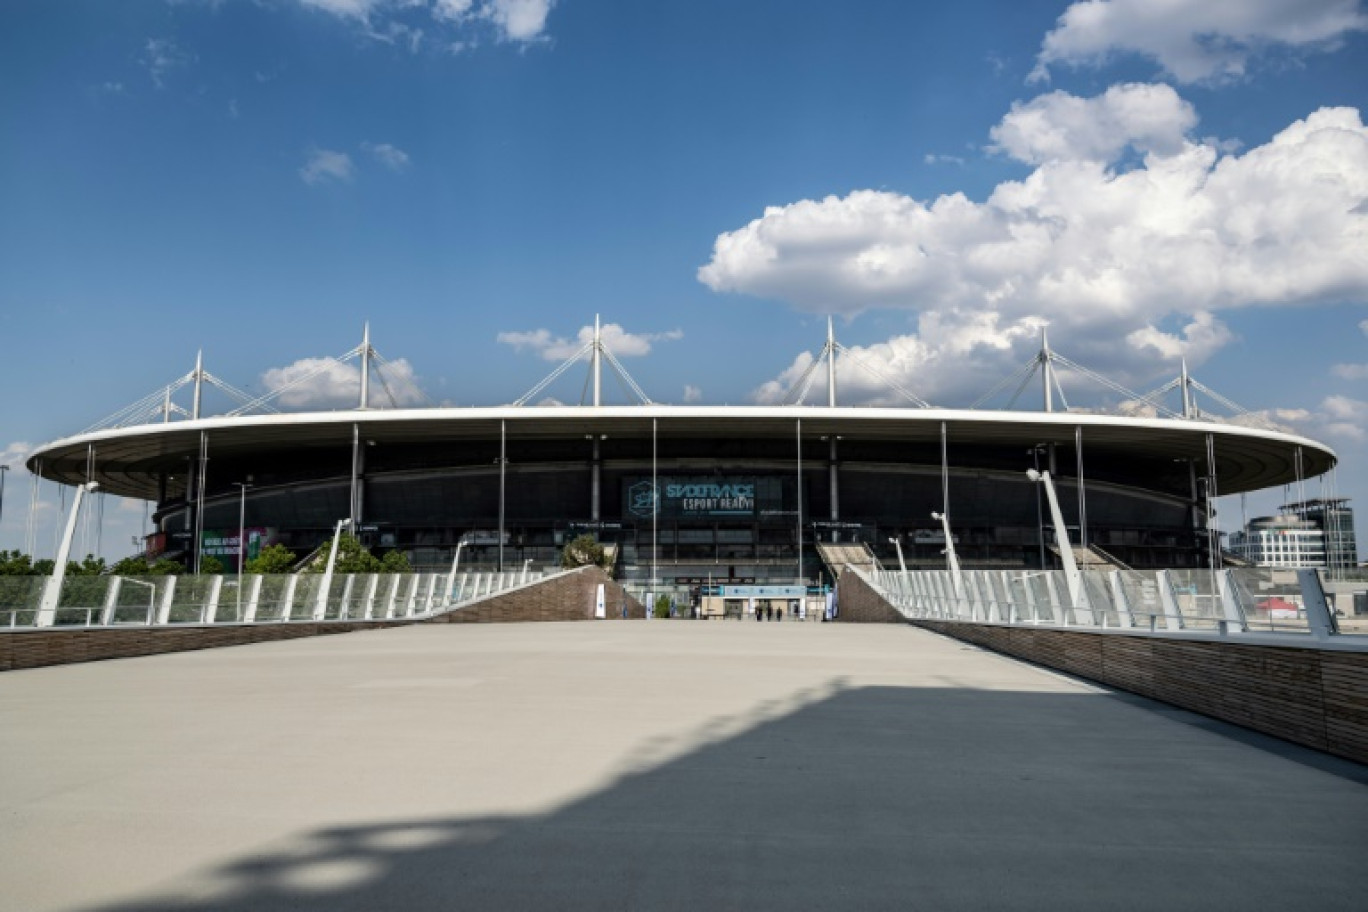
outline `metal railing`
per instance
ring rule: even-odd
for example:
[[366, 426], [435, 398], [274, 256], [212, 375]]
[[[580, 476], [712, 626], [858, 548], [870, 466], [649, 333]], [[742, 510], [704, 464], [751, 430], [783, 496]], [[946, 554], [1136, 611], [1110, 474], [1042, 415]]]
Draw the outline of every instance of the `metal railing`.
[[906, 618], [1141, 632], [1267, 633], [1311, 636], [1317, 638], [1368, 633], [1368, 620], [1358, 620], [1326, 594], [1325, 584], [1317, 570], [1281, 571], [1253, 568], [1217, 570], [1198, 569], [1081, 571], [1078, 592], [1071, 596], [1065, 572], [1008, 570], [930, 571], [864, 570], [849, 566]]
[[457, 609], [505, 591], [540, 582], [567, 570], [523, 568], [504, 572], [473, 570], [455, 573], [333, 574], [325, 594], [323, 574], [156, 576], [66, 576], [53, 609], [43, 610], [43, 597], [53, 582], [48, 577], [0, 577], [0, 630], [42, 627], [107, 627], [304, 622], [347, 620], [373, 621], [426, 617]]

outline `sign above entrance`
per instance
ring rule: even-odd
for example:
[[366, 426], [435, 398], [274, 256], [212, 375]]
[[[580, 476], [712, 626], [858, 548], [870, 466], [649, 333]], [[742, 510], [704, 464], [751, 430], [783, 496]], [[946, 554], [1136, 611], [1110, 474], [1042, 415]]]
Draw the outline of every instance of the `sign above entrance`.
[[649, 478], [630, 478], [624, 480], [624, 512], [631, 517], [649, 520], [654, 514], [663, 519], [717, 518], [722, 519], [752, 519], [762, 513], [769, 513], [783, 508], [783, 487], [780, 479], [749, 476], [662, 476], [653, 481]]

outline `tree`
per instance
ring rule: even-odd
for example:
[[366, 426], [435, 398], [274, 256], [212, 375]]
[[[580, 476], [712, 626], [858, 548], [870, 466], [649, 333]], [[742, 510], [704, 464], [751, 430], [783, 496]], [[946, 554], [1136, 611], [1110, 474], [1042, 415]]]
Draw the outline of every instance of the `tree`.
[[380, 560], [381, 568], [379, 572], [386, 573], [412, 573], [412, 566], [406, 554], [398, 550], [390, 550]]
[[159, 558], [147, 568], [148, 575], [160, 576], [167, 575], [178, 575], [184, 573], [186, 568], [180, 563], [167, 558]]
[[583, 566], [594, 565], [605, 566], [606, 557], [604, 548], [590, 534], [583, 534], [566, 544], [562, 553], [561, 563], [563, 568], [570, 569]]
[[[339, 537], [337, 555], [334, 567], [334, 572], [347, 574], [358, 573], [381, 573], [381, 561], [370, 553], [354, 535], [345, 532]], [[307, 568], [307, 572], [316, 573], [325, 572], [332, 542], [328, 542]]]
[[246, 561], [244, 568], [244, 573], [257, 574], [281, 574], [290, 572], [296, 560], [296, 556], [293, 551], [280, 544], [273, 544], [260, 550], [257, 556]]
[[0, 551], [0, 576], [25, 576], [34, 575], [35, 571], [30, 556], [19, 551]]
[[202, 555], [200, 559], [200, 564], [199, 573], [202, 575], [219, 575], [223, 574], [225, 569], [223, 561], [216, 556], [212, 555]]
[[108, 569], [103, 558], [98, 558], [88, 553], [85, 558], [79, 563], [73, 561], [67, 563], [66, 574], [70, 576], [97, 576], [105, 573]]

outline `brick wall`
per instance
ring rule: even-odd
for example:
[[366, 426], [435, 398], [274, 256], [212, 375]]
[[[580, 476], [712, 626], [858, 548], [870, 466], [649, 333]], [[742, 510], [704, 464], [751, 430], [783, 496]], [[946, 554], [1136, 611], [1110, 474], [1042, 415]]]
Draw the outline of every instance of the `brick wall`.
[[575, 572], [497, 595], [470, 606], [449, 612], [432, 619], [430, 623], [472, 623], [594, 620], [594, 603], [597, 584], [604, 583], [607, 619], [621, 619], [623, 604], [626, 604], [629, 618], [645, 618], [645, 608], [598, 567], [584, 567]]
[[[1351, 651], [1087, 631], [918, 619], [913, 624], [997, 651], [1363, 763], [1368, 763], [1368, 651]], [[856, 622], [902, 622], [902, 617], [858, 575], [849, 572], [840, 577], [840, 620]]]
[[904, 623], [903, 617], [891, 606], [857, 574], [853, 572], [842, 572], [837, 582], [837, 621], [852, 623]]
[[347, 632], [403, 624], [407, 621], [356, 622], [352, 621], [327, 621], [306, 623], [136, 628], [21, 629], [0, 634], [0, 671], [109, 659], [151, 655]]
[[920, 619], [913, 624], [998, 651], [1353, 760], [1368, 764], [1368, 652], [1359, 652], [1139, 636], [1110, 633], [1000, 626]]

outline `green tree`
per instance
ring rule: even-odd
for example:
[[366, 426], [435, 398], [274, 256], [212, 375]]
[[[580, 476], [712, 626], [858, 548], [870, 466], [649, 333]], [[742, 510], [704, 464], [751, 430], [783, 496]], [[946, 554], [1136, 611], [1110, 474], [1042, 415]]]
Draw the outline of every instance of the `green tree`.
[[66, 574], [70, 576], [97, 576], [105, 573], [108, 569], [103, 558], [97, 558], [89, 553], [81, 562], [67, 562]]
[[180, 563], [167, 558], [160, 558], [147, 567], [147, 574], [156, 576], [171, 575], [178, 575], [184, 573], [186, 568]]
[[290, 572], [296, 560], [296, 556], [293, 551], [280, 544], [273, 544], [260, 551], [256, 557], [249, 559], [245, 564], [243, 572], [253, 574], [281, 574]]
[[[337, 555], [334, 567], [335, 573], [381, 573], [381, 561], [370, 553], [355, 536], [345, 533], [339, 537]], [[320, 573], [325, 571], [331, 547], [331, 541], [320, 551], [307, 568], [307, 572]]]
[[35, 571], [30, 556], [19, 551], [0, 551], [0, 576], [25, 576], [34, 575]]
[[606, 558], [604, 548], [590, 534], [583, 534], [566, 544], [562, 552], [561, 564], [563, 568], [570, 569], [583, 566], [594, 565], [604, 566]]
[[225, 569], [223, 561], [215, 555], [202, 555], [200, 559], [200, 564], [199, 573], [202, 575], [218, 575], [223, 574]]
[[386, 573], [407, 573], [412, 572], [412, 566], [406, 554], [398, 550], [390, 550], [380, 560], [381, 568], [379, 572]]
[[45, 558], [34, 561], [32, 565], [32, 571], [33, 575], [50, 576], [55, 568], [55, 560], [49, 558]]

